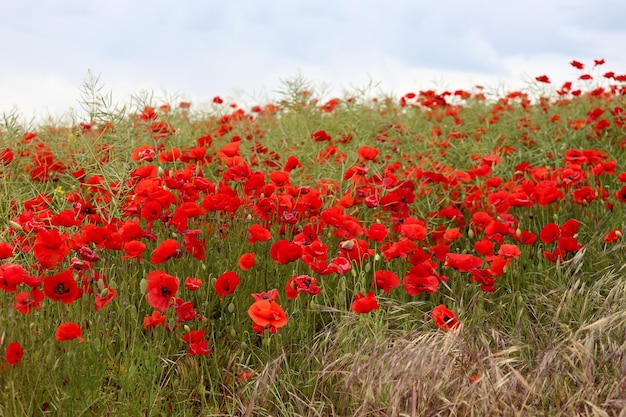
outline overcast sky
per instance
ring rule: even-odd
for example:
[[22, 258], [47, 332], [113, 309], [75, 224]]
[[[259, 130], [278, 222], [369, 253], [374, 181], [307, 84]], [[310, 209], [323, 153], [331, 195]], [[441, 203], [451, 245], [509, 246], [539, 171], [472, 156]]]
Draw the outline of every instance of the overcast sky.
[[166, 100], [189, 100], [195, 103], [209, 102], [216, 94], [234, 102], [260, 104], [276, 98], [285, 81], [301, 76], [319, 90], [323, 88], [336, 95], [375, 84], [375, 91], [398, 95], [427, 88], [458, 89], [480, 84], [493, 89], [518, 87], [538, 75], [547, 74], [556, 85], [581, 74], [568, 64], [573, 58], [585, 63], [592, 72], [593, 59], [604, 58], [607, 63], [593, 74], [612, 70], [619, 74], [626, 73], [626, 24], [626, 2], [619, 0], [537, 0], [515, 1], [489, 0], [375, 0], [181, 0], [175, 1], [111, 0], [0, 0], [0, 114], [16, 111], [25, 119], [66, 113], [72, 108], [80, 110], [81, 88], [90, 71], [101, 80], [101, 84], [118, 102], [128, 102], [131, 96], [151, 92], [157, 105]]

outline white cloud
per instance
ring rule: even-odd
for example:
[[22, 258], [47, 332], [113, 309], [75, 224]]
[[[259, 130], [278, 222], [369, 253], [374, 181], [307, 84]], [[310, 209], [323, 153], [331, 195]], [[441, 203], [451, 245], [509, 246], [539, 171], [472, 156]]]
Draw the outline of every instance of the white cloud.
[[606, 70], [624, 73], [626, 68], [622, 47], [626, 41], [626, 31], [619, 18], [626, 10], [626, 5], [610, 0], [587, 1], [573, 0], [506, 2], [492, 0], [431, 2], [355, 0], [337, 1], [252, 0], [214, 1], [188, 0], [175, 3], [162, 1], [49, 0], [7, 3], [0, 18], [0, 35], [5, 41], [0, 62], [0, 114], [16, 107], [26, 116], [63, 113], [71, 107], [79, 107], [80, 88], [90, 67], [117, 100], [124, 101], [142, 89], [208, 102], [214, 95], [254, 101], [269, 98], [283, 80], [301, 75], [315, 84], [329, 84], [333, 93], [378, 82], [383, 92], [403, 94], [408, 91], [429, 88], [466, 89], [478, 83], [496, 88], [506, 85], [517, 88], [536, 75], [548, 74], [556, 83], [577, 77], [578, 73], [567, 64], [573, 58], [591, 65], [594, 58], [607, 58]]

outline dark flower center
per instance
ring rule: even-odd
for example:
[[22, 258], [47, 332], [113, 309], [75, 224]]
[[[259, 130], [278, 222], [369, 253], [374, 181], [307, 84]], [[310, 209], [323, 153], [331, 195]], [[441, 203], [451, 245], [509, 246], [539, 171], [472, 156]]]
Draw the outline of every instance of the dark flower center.
[[65, 283], [59, 283], [55, 288], [53, 292], [56, 294], [63, 295], [68, 293], [71, 291], [63, 284]]
[[172, 294], [171, 290], [167, 287], [163, 286], [161, 289], [161, 292], [163, 297], [167, 297], [171, 295]]

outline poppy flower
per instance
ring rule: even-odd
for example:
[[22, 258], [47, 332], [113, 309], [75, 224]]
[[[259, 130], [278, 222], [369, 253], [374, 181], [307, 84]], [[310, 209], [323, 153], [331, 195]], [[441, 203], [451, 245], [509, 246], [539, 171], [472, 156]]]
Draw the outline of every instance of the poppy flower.
[[357, 151], [357, 152], [359, 159], [366, 161], [371, 161], [375, 160], [381, 149], [377, 148], [373, 148], [368, 146], [360, 146]]
[[377, 270], [374, 274], [374, 281], [372, 286], [382, 289], [385, 293], [389, 294], [391, 289], [400, 286], [400, 280], [398, 276], [394, 273], [390, 271], [386, 270]]
[[434, 321], [436, 326], [444, 330], [452, 330], [458, 328], [459, 324], [456, 314], [441, 304], [436, 307], [431, 311], [431, 315]]
[[145, 331], [149, 333], [157, 326], [164, 325], [166, 320], [166, 316], [161, 314], [161, 311], [156, 310], [150, 315], [146, 314], [144, 318], [143, 325]]
[[77, 324], [72, 322], [67, 322], [58, 326], [55, 332], [55, 336], [56, 340], [60, 342], [72, 340], [77, 338], [80, 342], [84, 342], [84, 339], [80, 336], [82, 335], [82, 331], [81, 327]]
[[258, 242], [264, 242], [270, 240], [272, 236], [270, 231], [258, 224], [254, 224], [248, 228], [248, 243], [251, 244]]
[[226, 272], [219, 276], [214, 285], [215, 290], [218, 295], [219, 293], [219, 300], [223, 299], [225, 295], [233, 293], [237, 287], [240, 282], [240, 278], [236, 274], [235, 272]]
[[6, 361], [9, 365], [14, 366], [19, 365], [23, 356], [23, 350], [19, 342], [11, 342], [7, 347], [5, 354]]
[[474, 255], [464, 254], [448, 253], [446, 259], [444, 266], [450, 267], [456, 269], [461, 272], [468, 272], [474, 269], [478, 268], [482, 265], [483, 261], [482, 259]]
[[282, 264], [287, 264], [295, 261], [301, 258], [302, 254], [302, 247], [296, 244], [291, 243], [287, 240], [277, 240], [272, 246], [270, 250], [270, 255], [273, 260], [277, 263]]
[[246, 253], [241, 256], [238, 261], [238, 265], [240, 269], [246, 271], [252, 268], [255, 264], [256, 253], [252, 252], [248, 253]]
[[7, 263], [0, 266], [0, 289], [1, 289], [7, 292], [13, 292], [17, 291], [17, 287], [24, 282], [25, 278], [28, 275], [20, 264]]
[[32, 288], [29, 293], [25, 292], [21, 292], [16, 295], [14, 300], [14, 304], [13, 308], [23, 314], [30, 314], [33, 309], [42, 309], [41, 303], [45, 297], [44, 293], [37, 288]]
[[187, 277], [185, 280], [184, 284], [186, 288], [190, 291], [195, 291], [199, 289], [202, 285], [202, 280], [198, 278], [192, 277]]
[[170, 300], [176, 296], [179, 284], [179, 280], [175, 277], [161, 270], [156, 270], [149, 273], [146, 278], [147, 282], [147, 291], [146, 300], [150, 306], [163, 312], [167, 310]]
[[98, 311], [110, 304], [117, 295], [117, 291], [113, 288], [109, 287], [105, 287], [99, 294], [96, 294], [94, 304], [94, 310]]
[[0, 242], [0, 259], [7, 259], [13, 257], [14, 251], [14, 247], [6, 242]]
[[517, 245], [511, 244], [502, 244], [499, 249], [498, 254], [498, 255], [503, 257], [506, 258], [511, 258], [518, 259], [521, 252]]
[[179, 298], [174, 298], [174, 307], [175, 305], [176, 318], [178, 322], [184, 322], [193, 320], [196, 316], [196, 311], [192, 302], [190, 301], [185, 301]]
[[173, 257], [178, 257], [181, 255], [180, 246], [176, 240], [168, 239], [164, 241], [153, 251], [151, 260], [152, 264], [156, 265], [164, 262]]
[[378, 310], [379, 306], [373, 291], [369, 291], [368, 295], [366, 296], [360, 291], [354, 296], [354, 300], [351, 307], [352, 311], [353, 311], [359, 314], [369, 313], [373, 310]]
[[293, 277], [293, 281], [295, 286], [295, 288], [298, 292], [302, 292], [307, 293], [311, 295], [316, 295], [320, 292], [320, 288], [317, 284], [316, 279], [310, 276], [306, 275], [301, 275]]
[[46, 277], [43, 280], [43, 287], [45, 295], [53, 301], [61, 301], [65, 304], [70, 304], [75, 300], [81, 296], [81, 292], [73, 276], [72, 269], [67, 270], [58, 274]]
[[403, 285], [407, 293], [412, 296], [415, 296], [422, 292], [435, 293], [438, 289], [440, 279], [434, 275], [425, 275], [423, 276], [410, 273], [403, 278]]
[[278, 291], [275, 288], [271, 290], [260, 293], [257, 293], [251, 294], [252, 297], [255, 301], [262, 300], [276, 301], [278, 299], [279, 295]]
[[288, 320], [287, 316], [279, 304], [273, 301], [262, 299], [254, 302], [248, 310], [248, 314], [253, 321], [253, 323], [261, 328], [269, 328], [270, 332], [275, 333], [280, 328], [287, 324]]
[[36, 233], [35, 242], [33, 246], [33, 254], [42, 267], [48, 269], [54, 269], [58, 263], [64, 260], [69, 253], [70, 249], [67, 243], [68, 236], [60, 233], [56, 229], [42, 230]]
[[122, 256], [122, 260], [135, 259], [142, 263], [141, 255], [146, 250], [146, 246], [143, 242], [136, 240], [132, 240], [125, 242], [123, 246], [123, 250], [126, 255]]
[[619, 229], [614, 229], [606, 234], [603, 240], [604, 240], [605, 243], [609, 243], [614, 242], [620, 240], [623, 235], [622, 231]]

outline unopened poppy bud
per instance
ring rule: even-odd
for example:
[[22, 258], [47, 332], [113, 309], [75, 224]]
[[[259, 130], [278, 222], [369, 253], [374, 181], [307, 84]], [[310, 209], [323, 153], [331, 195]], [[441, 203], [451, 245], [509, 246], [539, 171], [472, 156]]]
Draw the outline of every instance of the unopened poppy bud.
[[620, 230], [617, 230], [615, 233], [616, 236], [620, 238], [624, 235], [623, 234]]
[[147, 289], [147, 280], [144, 278], [142, 278], [140, 282], [140, 289], [142, 293], [145, 293]]
[[350, 271], [352, 276], [355, 278], [357, 277], [357, 273], [355, 269], [351, 269]]
[[515, 234], [517, 238], [521, 238], [522, 234], [522, 230], [519, 228], [517, 228], [515, 232]]
[[201, 264], [201, 268], [204, 270], [208, 269], [206, 268], [208, 267], [204, 264]]
[[353, 249], [355, 245], [355, 241], [353, 239], [349, 239], [351, 240], [347, 240], [340, 243], [341, 248], [349, 251]]
[[100, 295], [100, 298], [106, 298], [109, 292], [109, 289], [107, 288], [103, 288], [105, 289], [102, 289], [99, 295]]
[[365, 265], [365, 270], [366, 272], [370, 272], [372, 268], [372, 266], [370, 262], [367, 262]]
[[554, 212], [553, 217], [554, 222], [557, 222], [559, 217], [557, 213], [555, 213]]
[[468, 236], [471, 240], [472, 239], [475, 237], [475, 234], [471, 228], [468, 231]]
[[231, 302], [227, 307], [228, 312], [232, 314], [235, 310], [235, 306], [233, 302]]
[[381, 257], [379, 253], [376, 253], [374, 256], [374, 260], [378, 262], [379, 261], [381, 260]]
[[235, 329], [231, 327], [230, 334], [232, 338], [236, 338], [237, 337], [237, 333]]
[[10, 225], [14, 228], [20, 231], [24, 231], [23, 230], [22, 226], [18, 223], [12, 220], [8, 222], [10, 223]]
[[157, 169], [157, 173], [159, 177], [163, 175], [164, 174], [164, 170], [163, 169], [160, 165]]
[[102, 290], [106, 289], [104, 282], [104, 280], [100, 279], [99, 278], [96, 282], [97, 286], [100, 291], [104, 291]]
[[186, 323], [183, 328], [184, 328], [184, 330], [186, 333], [190, 333], [191, 331], [191, 329]]

